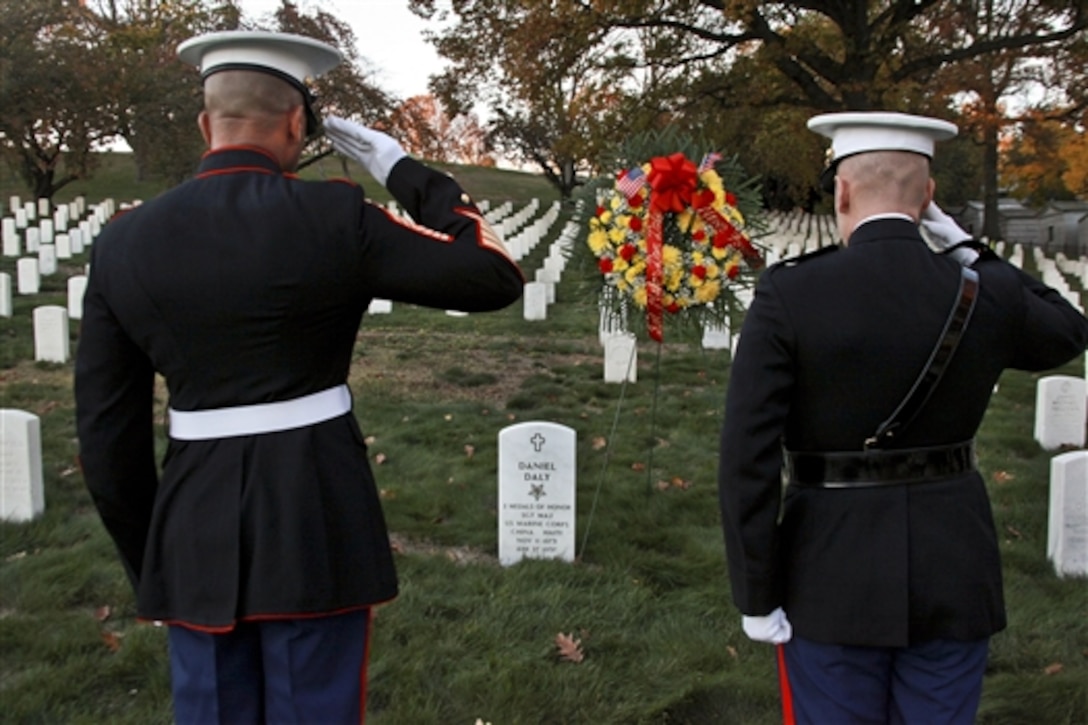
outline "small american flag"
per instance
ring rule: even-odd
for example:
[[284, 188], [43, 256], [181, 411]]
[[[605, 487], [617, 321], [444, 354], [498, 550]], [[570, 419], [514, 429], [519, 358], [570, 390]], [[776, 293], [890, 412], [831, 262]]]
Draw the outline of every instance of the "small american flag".
[[700, 173], [713, 167], [716, 163], [722, 159], [722, 155], [717, 152], [710, 152], [705, 155], [698, 169]]
[[630, 197], [634, 196], [644, 187], [646, 182], [644, 173], [640, 167], [635, 167], [620, 175], [616, 183], [616, 188], [620, 190], [625, 196]]

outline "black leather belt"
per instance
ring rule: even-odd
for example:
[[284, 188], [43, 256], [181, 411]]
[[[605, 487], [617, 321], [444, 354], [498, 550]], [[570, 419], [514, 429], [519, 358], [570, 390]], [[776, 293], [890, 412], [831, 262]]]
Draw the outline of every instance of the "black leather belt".
[[823, 488], [843, 488], [868, 487], [923, 482], [952, 476], [976, 470], [976, 455], [973, 441], [948, 446], [907, 449], [873, 449], [855, 452], [785, 452], [786, 481], [792, 485]]

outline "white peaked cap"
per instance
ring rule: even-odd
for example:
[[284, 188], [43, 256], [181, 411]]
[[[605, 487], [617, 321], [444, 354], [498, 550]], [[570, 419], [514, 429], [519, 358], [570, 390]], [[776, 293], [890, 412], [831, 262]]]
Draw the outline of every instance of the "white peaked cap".
[[220, 70], [238, 69], [263, 70], [279, 76], [304, 90], [306, 81], [329, 71], [341, 62], [341, 54], [336, 48], [328, 44], [308, 37], [284, 33], [257, 31], [222, 31], [200, 35], [185, 41], [178, 46], [178, 55], [181, 60], [199, 68], [204, 78]]
[[845, 157], [865, 152], [886, 150], [914, 152], [933, 158], [935, 142], [953, 138], [958, 130], [955, 124], [935, 118], [890, 112], [845, 112], [818, 115], [808, 120], [807, 126], [810, 130], [830, 138], [832, 142], [830, 161], [832, 165]]

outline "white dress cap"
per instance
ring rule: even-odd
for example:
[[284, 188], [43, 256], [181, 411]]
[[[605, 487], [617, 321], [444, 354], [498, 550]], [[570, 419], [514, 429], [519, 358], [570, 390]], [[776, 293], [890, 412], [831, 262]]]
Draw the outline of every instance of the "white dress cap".
[[271, 71], [305, 91], [306, 79], [315, 78], [337, 66], [341, 60], [341, 53], [331, 45], [308, 37], [290, 34], [260, 31], [223, 31], [200, 35], [185, 41], [178, 46], [178, 55], [181, 60], [199, 68], [204, 78], [219, 70], [244, 69]]
[[956, 125], [940, 119], [893, 112], [846, 112], [817, 115], [807, 122], [808, 129], [832, 139], [830, 163], [833, 165], [845, 157], [865, 152], [886, 150], [915, 152], [933, 158], [935, 142], [953, 138], [957, 133]]

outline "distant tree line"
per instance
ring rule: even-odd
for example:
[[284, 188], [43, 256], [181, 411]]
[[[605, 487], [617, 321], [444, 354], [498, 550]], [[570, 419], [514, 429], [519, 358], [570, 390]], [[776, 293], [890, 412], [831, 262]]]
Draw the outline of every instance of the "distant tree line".
[[1088, 6], [1081, 0], [835, 0], [827, 2], [755, 2], [751, 0], [487, 0], [409, 0], [414, 13], [435, 21], [434, 44], [451, 65], [430, 86], [453, 112], [486, 98], [494, 116], [491, 141], [505, 153], [536, 164], [567, 195], [584, 175], [598, 173], [618, 140], [640, 130], [677, 126], [719, 150], [737, 155], [747, 171], [762, 178], [766, 203], [773, 207], [810, 206], [825, 147], [821, 139], [805, 130], [804, 121], [815, 113], [848, 110], [892, 110], [941, 116], [960, 124], [961, 138], [942, 147], [935, 169], [942, 200], [953, 206], [983, 195], [995, 210], [999, 182], [1033, 198], [1088, 195], [1088, 148], [1084, 132], [1088, 119]]
[[[320, 37], [340, 48], [348, 62], [317, 82], [323, 108], [387, 129], [401, 138], [410, 152], [435, 160], [490, 165], [497, 154], [540, 170], [565, 197], [592, 174], [612, 173], [623, 138], [668, 126], [738, 159], [748, 172], [761, 178], [765, 203], [772, 208], [812, 207], [821, 202], [814, 190], [826, 143], [803, 127], [813, 113], [843, 110], [896, 110], [944, 117], [960, 125], [961, 137], [943, 145], [935, 165], [941, 202], [953, 207], [982, 196], [994, 224], [999, 188], [1033, 201], [1088, 196], [1088, 7], [1083, 0], [848, 0], [762, 3], [744, 0], [406, 0], [414, 13], [432, 22], [427, 36], [447, 65], [430, 83], [430, 95], [398, 100], [373, 82], [373, 70], [357, 52], [353, 29], [324, 9], [309, 10], [287, 0], [259, 24], [243, 17], [238, 0], [0, 0], [0, 152], [37, 196], [50, 196], [67, 182], [92, 172], [96, 148], [108, 139], [124, 138], [135, 153], [138, 173], [176, 180], [188, 174], [203, 145], [193, 122], [200, 105], [199, 77], [175, 59], [176, 44], [197, 32], [257, 26]], [[483, 107], [489, 120], [485, 128], [471, 111]]]
[[98, 148], [122, 138], [132, 150], [139, 179], [158, 178], [175, 183], [191, 174], [204, 147], [195, 122], [202, 103], [199, 74], [176, 58], [176, 47], [182, 41], [202, 32], [256, 28], [298, 33], [328, 41], [342, 52], [346, 62], [314, 83], [322, 109], [388, 129], [402, 139], [408, 150], [434, 160], [482, 164], [493, 163], [487, 150], [484, 130], [473, 116], [448, 119], [436, 98], [398, 100], [373, 81], [373, 70], [358, 53], [353, 28], [323, 9], [305, 10], [291, 0], [284, 0], [269, 18], [245, 19], [238, 0], [0, 0], [0, 157], [23, 181], [34, 197], [49, 198], [68, 183], [93, 174]]

